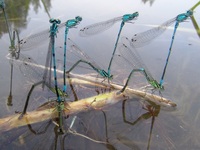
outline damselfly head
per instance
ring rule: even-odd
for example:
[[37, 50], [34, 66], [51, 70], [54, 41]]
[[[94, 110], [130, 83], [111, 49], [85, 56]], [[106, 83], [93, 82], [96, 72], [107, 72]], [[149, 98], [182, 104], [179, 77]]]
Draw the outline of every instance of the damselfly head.
[[58, 19], [51, 18], [49, 21], [50, 23], [54, 23], [59, 24], [62, 22]]
[[123, 15], [122, 21], [123, 20], [125, 22], [131, 21], [132, 20], [136, 18], [139, 14], [140, 13], [136, 12], [132, 14], [127, 14]]
[[109, 79], [113, 79], [113, 75], [111, 75], [110, 74]]
[[193, 15], [193, 11], [191, 10], [189, 10], [185, 13], [189, 16]]
[[136, 12], [132, 14], [136, 17], [140, 16], [139, 15], [139, 14], [140, 13]]
[[162, 85], [160, 85], [160, 90], [164, 91], [164, 86]]
[[78, 16], [76, 16], [75, 19], [80, 22], [81, 20], [82, 22], [82, 17]]
[[52, 18], [48, 21], [51, 23], [55, 20]]
[[180, 22], [184, 22], [187, 18], [188, 20], [188, 16], [189, 18], [192, 14], [193, 16], [193, 11], [189, 10], [185, 13], [181, 14], [180, 14], [176, 17], [176, 21]]

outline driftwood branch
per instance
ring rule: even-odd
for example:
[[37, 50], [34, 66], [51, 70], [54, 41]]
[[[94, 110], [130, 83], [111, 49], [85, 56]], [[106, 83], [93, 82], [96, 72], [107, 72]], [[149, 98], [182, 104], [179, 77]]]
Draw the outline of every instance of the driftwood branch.
[[[115, 90], [111, 92], [98, 95], [83, 99], [73, 102], [65, 102], [65, 108], [67, 108], [63, 110], [65, 115], [68, 115], [80, 112], [89, 110], [90, 109], [100, 109], [106, 106], [111, 105], [128, 98], [139, 97], [155, 102], [155, 103], [165, 107], [170, 107], [175, 108], [176, 104], [169, 100], [159, 96], [151, 94], [141, 91], [127, 88], [123, 93], [119, 93], [119, 89], [123, 88], [122, 87], [121, 85], [114, 84], [110, 84], [106, 82], [102, 83], [95, 78], [88, 76], [71, 74], [72, 78], [70, 78], [72, 84], [85, 84], [104, 87], [107, 86], [111, 86], [116, 89], [117, 90]], [[49, 102], [43, 105], [38, 109], [34, 111], [30, 112], [26, 112], [28, 113], [21, 119], [19, 119], [19, 114], [16, 114], [0, 119], [0, 131], [7, 131], [11, 129], [27, 125], [27, 124], [31, 124], [41, 122], [52, 118], [57, 117], [57, 111], [55, 110], [57, 103], [56, 101], [52, 102]]]

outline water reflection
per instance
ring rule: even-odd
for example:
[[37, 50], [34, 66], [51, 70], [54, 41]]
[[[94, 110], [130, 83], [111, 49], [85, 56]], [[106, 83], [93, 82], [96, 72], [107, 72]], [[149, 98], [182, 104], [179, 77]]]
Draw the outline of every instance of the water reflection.
[[126, 119], [126, 109], [125, 111], [126, 107], [125, 108], [126, 104], [126, 101], [123, 101], [122, 109], [123, 117], [124, 122], [129, 124], [133, 126], [140, 121], [144, 119], [146, 120], [150, 118], [152, 118], [151, 123], [150, 131], [149, 136], [147, 147], [147, 150], [151, 149], [150, 148], [150, 145], [152, 134], [155, 118], [156, 117], [158, 117], [160, 110], [161, 106], [160, 108], [160, 105], [156, 105], [155, 103], [148, 101], [147, 101], [143, 104], [142, 108], [147, 111], [147, 112], [138, 117], [134, 122], [131, 122]]
[[[42, 4], [49, 18], [51, 18], [50, 12], [51, 6], [52, 8], [51, 0], [20, 0], [16, 1], [6, 0], [5, 3], [5, 10], [9, 19], [9, 21], [13, 29], [21, 30], [27, 26], [26, 22], [28, 22], [28, 13], [31, 7], [32, 5], [33, 7], [33, 9], [37, 14], [39, 10], [40, 7], [41, 9], [41, 4]], [[7, 30], [5, 25], [4, 24], [4, 20], [3, 15], [0, 16], [0, 36], [1, 38], [2, 34], [7, 33]], [[155, 0], [143, 0], [141, 1], [145, 4], [149, 2], [151, 6], [153, 4]], [[0, 14], [4, 13], [2, 12], [0, 12]]]
[[51, 1], [50, 0], [46, 1], [48, 0], [41, 0], [42, 3], [44, 7], [45, 11], [47, 14], [50, 20], [50, 18], [52, 18], [49, 12], [51, 7]]
[[[65, 133], [61, 134], [58, 131], [59, 127], [58, 129], [59, 118], [54, 118], [52, 114], [52, 119], [35, 124], [31, 125], [29, 120], [27, 118], [26, 121], [28, 129], [27, 131], [26, 127], [22, 127], [18, 129], [17, 130], [20, 135], [19, 136], [18, 134], [16, 139], [14, 139], [13, 130], [6, 132], [0, 134], [12, 135], [9, 137], [8, 135], [5, 140], [1, 138], [0, 140], [2, 144], [1, 144], [0, 148], [6, 148], [9, 146], [8, 141], [12, 141], [13, 145], [11, 146], [15, 146], [15, 150], [21, 147], [25, 147], [29, 145], [29, 148], [33, 148], [40, 149], [41, 147], [46, 149], [48, 147], [53, 147], [56, 149], [61, 149], [70, 148], [71, 146], [76, 148], [80, 148], [80, 145], [75, 144], [76, 142], [75, 138], [80, 137], [78, 141], [82, 141], [84, 139], [90, 143], [94, 143], [106, 145], [109, 147], [113, 147], [107, 142], [104, 142], [104, 140], [100, 140], [96, 139], [96, 136], [91, 136], [88, 132], [94, 133], [95, 135], [96, 130], [95, 128], [91, 130], [86, 126], [90, 126], [89, 125], [86, 120], [85, 122], [81, 121], [80, 117], [75, 117], [77, 118], [74, 122], [73, 120], [74, 116], [70, 115], [70, 119], [68, 116], [64, 117], [63, 121]], [[40, 110], [50, 106], [52, 102], [47, 102], [40, 106], [37, 110]], [[84, 117], [87, 119], [87, 114], [81, 117]], [[84, 93], [79, 90], [79, 96], [81, 94], [80, 93]], [[88, 91], [88, 89], [81, 88], [85, 89], [82, 91]], [[82, 146], [86, 146], [83, 142]], [[42, 142], [40, 142], [36, 141], [38, 140]], [[54, 140], [51, 139], [54, 137]], [[32, 133], [34, 134], [30, 134], [30, 132]], [[33, 143], [37, 143], [36, 145]], [[16, 145], [13, 143], [17, 143]]]
[[[41, 6], [41, 1], [43, 5], [48, 16], [50, 17], [49, 10], [50, 12], [51, 4], [51, 0], [41, 0], [43, 1], [37, 0], [17, 0], [19, 1], [6, 0], [5, 3], [5, 10], [6, 14], [8, 17], [8, 19], [11, 29], [16, 29], [19, 31], [25, 28], [26, 28], [27, 24], [25, 23], [28, 22], [28, 17], [29, 9], [33, 6], [35, 12], [38, 13], [38, 11]], [[7, 26], [5, 26], [4, 18], [2, 14], [0, 17], [0, 36], [1, 38], [2, 34], [7, 33]], [[4, 12], [0, 12], [0, 14], [2, 13]]]
[[[26, 24], [24, 24], [24, 21], [28, 21], [25, 19], [27, 19], [29, 7], [26, 7], [25, 3], [23, 2], [27, 2], [29, 1], [24, 1], [21, 0], [17, 1], [5, 1], [5, 9], [6, 15], [7, 15], [9, 19], [8, 18], [10, 25], [13, 26], [11, 27], [16, 29], [25, 28], [26, 26]], [[0, 27], [0, 36], [1, 38], [2, 34], [9, 32], [7, 30], [7, 26], [5, 26], [5, 24], [3, 16], [3, 14], [0, 19], [1, 20], [0, 25], [1, 29]], [[25, 20], [23, 21], [18, 21], [20, 20]]]
[[[132, 103], [131, 105], [129, 100], [123, 102], [122, 113], [120, 116], [119, 112], [120, 108], [118, 104], [112, 108], [106, 108], [102, 111], [94, 110], [90, 112], [79, 114], [81, 119], [78, 124], [73, 127], [80, 129], [80, 130], [75, 129], [76, 131], [88, 136], [96, 140], [106, 141], [107, 144], [98, 145], [86, 139], [84, 142], [83, 137], [71, 133], [67, 133], [63, 135], [58, 134], [58, 126], [53, 123], [52, 120], [43, 123], [39, 123], [36, 125], [27, 125], [27, 127], [20, 128], [1, 134], [2, 138], [6, 137], [5, 142], [1, 142], [1, 147], [5, 145], [6, 149], [12, 148], [20, 149], [23, 147], [27, 149], [33, 148], [38, 149], [50, 147], [54, 149], [59, 149], [70, 148], [75, 149], [79, 148], [85, 149], [97, 147], [96, 149], [175, 149], [185, 149], [185, 148], [189, 149], [194, 148], [199, 149], [199, 141], [198, 143], [199, 135], [199, 129], [198, 125], [200, 112], [198, 109], [199, 104], [197, 100], [199, 96], [197, 91], [198, 87], [198, 80], [195, 81], [195, 87], [190, 89], [190, 87], [186, 88], [184, 87], [184, 83], [182, 80], [177, 84], [173, 86], [177, 89], [170, 93], [175, 93], [175, 97], [180, 100], [179, 103], [185, 107], [184, 112], [174, 113], [174, 116], [170, 113], [164, 113], [161, 111], [159, 106], [148, 102], [142, 106], [136, 104], [135, 108]], [[72, 84], [70, 79], [68, 78], [70, 87], [72, 92], [70, 93], [73, 100], [77, 100], [81, 97], [86, 97], [90, 95], [89, 91], [93, 91], [94, 94], [104, 93], [112, 89], [103, 88], [98, 86], [94, 88]], [[12, 88], [13, 64], [11, 61], [10, 70], [10, 84], [7, 105], [12, 105]], [[190, 46], [190, 54], [188, 53], [187, 57], [184, 57], [184, 64], [187, 58], [198, 58], [198, 55], [195, 55], [194, 51], [196, 50], [196, 46]], [[42, 1], [42, 3], [47, 5], [45, 9], [50, 18], [49, 10], [51, 7], [51, 1]], [[199, 28], [193, 15], [191, 18], [199, 36]], [[35, 1], [34, 6], [38, 7], [33, 9], [37, 12], [40, 5], [39, 1]], [[71, 120], [66, 118], [66, 129], [70, 126]], [[132, 114], [137, 114], [135, 118], [129, 116], [130, 109], [126, 108], [132, 108]], [[191, 93], [185, 97], [183, 93], [179, 93], [182, 89], [187, 94], [191, 89]], [[45, 98], [49, 93], [44, 93], [36, 91], [37, 95], [44, 95]], [[190, 76], [192, 76], [188, 82], [192, 83], [193, 71], [197, 74], [196, 70], [192, 70]], [[187, 62], [184, 68], [192, 69], [190, 65]], [[26, 132], [24, 139], [18, 136], [25, 134], [22, 132]], [[42, 126], [39, 130], [35, 129], [38, 125]], [[183, 70], [179, 75], [180, 79], [183, 75]], [[38, 106], [34, 101], [31, 105]], [[142, 113], [136, 113], [140, 108]], [[11, 16], [12, 27], [14, 22]], [[188, 108], [188, 99], [191, 102]], [[26, 27], [26, 25], [22, 25], [20, 28]], [[184, 70], [184, 74], [186, 74], [188, 70]], [[6, 33], [6, 29], [1, 33]], [[79, 140], [80, 145], [76, 145]], [[44, 101], [39, 101], [38, 103], [42, 103]], [[17, 22], [14, 26], [18, 26]], [[180, 104], [178, 109], [181, 109]], [[161, 124], [160, 127], [156, 125]], [[147, 1], [143, 2], [147, 4]], [[195, 104], [191, 104], [193, 103], [195, 100]], [[184, 42], [180, 39], [179, 41]], [[193, 120], [194, 117], [195, 123]], [[29, 3], [33, 1], [29, 1]], [[186, 81], [184, 77], [184, 81]]]
[[13, 60], [11, 60], [10, 65], [10, 82], [9, 91], [9, 95], [7, 99], [7, 104], [8, 106], [12, 106], [13, 105], [12, 100], [13, 94], [12, 96], [12, 92], [13, 78]]

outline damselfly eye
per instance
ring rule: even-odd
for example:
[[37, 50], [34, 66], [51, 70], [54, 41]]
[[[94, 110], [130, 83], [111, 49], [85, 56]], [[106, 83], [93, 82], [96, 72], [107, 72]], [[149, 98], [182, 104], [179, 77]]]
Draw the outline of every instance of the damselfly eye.
[[56, 21], [57, 24], [60, 24], [61, 22], [58, 18]]
[[82, 21], [82, 17], [78, 16], [74, 18], [78, 21]]
[[55, 20], [52, 18], [48, 21], [51, 23]]

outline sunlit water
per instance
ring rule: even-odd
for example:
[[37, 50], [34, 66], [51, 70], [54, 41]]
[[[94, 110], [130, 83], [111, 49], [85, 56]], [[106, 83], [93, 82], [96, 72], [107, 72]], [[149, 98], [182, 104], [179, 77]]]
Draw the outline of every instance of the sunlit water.
[[[15, 129], [5, 132], [1, 132], [0, 145], [0, 149], [81, 149], [112, 149], [127, 150], [132, 149], [137, 150], [150, 149], [154, 150], [159, 149], [167, 149], [171, 150], [179, 149], [183, 150], [194, 149], [200, 149], [199, 138], [200, 140], [200, 116], [199, 87], [200, 83], [199, 76], [200, 74], [198, 62], [200, 55], [199, 48], [200, 44], [200, 40], [190, 19], [185, 22], [180, 24], [176, 34], [172, 51], [165, 78], [165, 89], [163, 96], [169, 98], [177, 104], [177, 109], [173, 111], [168, 111], [157, 108], [158, 112], [156, 118], [151, 117], [151, 111], [144, 110], [140, 98], [125, 101], [112, 106], [107, 107], [102, 110], [93, 110], [77, 114], [77, 119], [73, 127], [78, 132], [95, 140], [107, 142], [107, 144], [100, 144], [80, 136], [67, 133], [59, 136], [56, 132], [57, 128], [51, 121], [47, 121]], [[19, 0], [15, 2], [6, 0], [6, 9], [12, 28], [17, 28], [22, 38], [49, 28], [49, 15], [53, 18], [58, 18], [63, 22], [76, 16], [80, 16], [84, 19], [77, 27], [70, 30], [68, 36], [79, 45], [79, 47], [106, 70], [110, 59], [119, 28], [120, 22], [115, 24], [108, 31], [89, 37], [80, 37], [78, 31], [87, 25], [138, 11], [139, 15], [138, 19], [134, 20], [134, 24], [127, 23], [122, 32], [122, 36], [126, 36], [130, 38], [135, 34], [149, 29], [162, 23], [191, 8], [198, 0], [161, 0], [163, 1], [154, 0], [130, 1], [132, 0], [119, 1], [82, 1], [78, 0], [70, 1], [59, 0], [55, 1], [46, 0], [40, 1], [38, 0], [26, 1]], [[12, 90], [10, 86], [11, 65], [6, 57], [9, 51], [10, 42], [2, 11], [0, 11], [0, 90], [0, 117], [8, 116], [22, 110], [24, 105], [27, 94], [32, 82], [20, 70], [20, 65], [14, 64], [13, 75]], [[147, 45], [138, 49], [143, 60], [154, 77], [159, 81], [165, 62], [173, 30], [173, 24], [160, 36]], [[70, 90], [70, 97], [72, 101], [78, 97], [80, 99], [101, 93], [108, 90], [95, 87], [74, 85], [74, 93]], [[49, 97], [54, 96], [47, 90], [42, 91], [40, 86], [32, 94], [30, 104], [28, 110], [33, 110], [48, 101]], [[39, 46], [28, 51], [22, 52], [25, 55], [31, 56], [39, 64], [44, 65], [48, 44], [48, 39]], [[118, 72], [118, 76], [117, 81], [123, 82], [129, 73], [113, 64], [113, 72]], [[60, 29], [57, 40], [58, 46], [63, 46], [64, 29]], [[196, 7], [194, 15], [197, 22], [200, 26], [200, 8]], [[142, 83], [135, 81], [133, 76], [132, 87], [136, 88], [144, 86], [146, 82]], [[64, 122], [66, 130], [69, 126], [73, 116], [69, 116]], [[75, 72], [87, 73], [88, 69], [79, 68], [75, 68]], [[12, 98], [12, 106], [8, 106], [8, 98], [11, 92]], [[56, 56], [60, 59], [63, 59], [59, 51]], [[62, 70], [62, 64], [58, 64], [58, 68]], [[36, 132], [41, 134], [33, 134]], [[45, 10], [45, 5], [48, 11]], [[152, 127], [152, 133], [150, 133]]]

